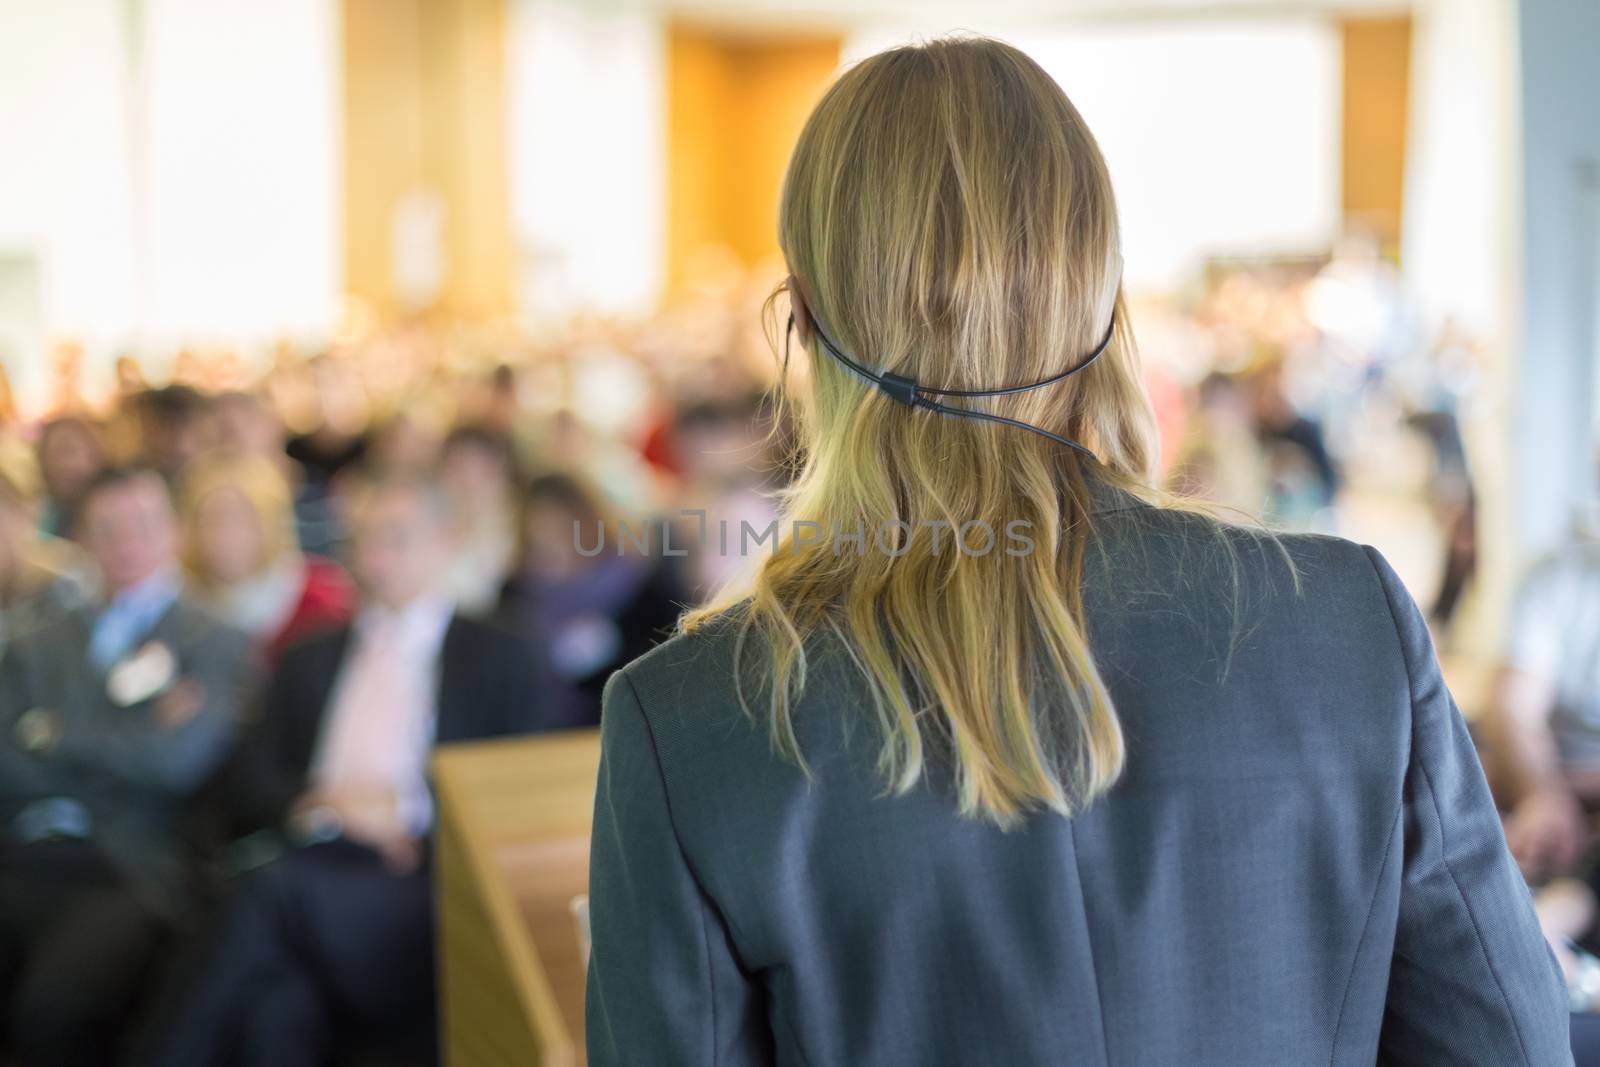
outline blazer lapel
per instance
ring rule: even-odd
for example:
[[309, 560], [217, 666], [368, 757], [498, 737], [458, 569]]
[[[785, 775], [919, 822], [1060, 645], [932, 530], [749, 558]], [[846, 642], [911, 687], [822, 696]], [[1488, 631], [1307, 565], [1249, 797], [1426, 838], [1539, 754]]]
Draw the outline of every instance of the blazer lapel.
[[341, 626], [317, 639], [315, 661], [306, 679], [307, 691], [306, 707], [313, 713], [309, 731], [314, 738], [320, 731], [322, 723], [329, 711], [334, 688], [345, 667], [345, 660], [352, 642], [352, 633], [349, 626]]
[[194, 617], [180, 599], [174, 600], [150, 628], [144, 636], [134, 643], [135, 650], [147, 642], [156, 641], [167, 645], [175, 653], [187, 643], [192, 632]]
[[470, 664], [465, 662], [470, 650], [459, 615], [452, 617], [440, 646], [437, 668], [436, 711], [434, 743], [448, 743], [462, 736], [460, 719], [461, 709], [457, 709], [457, 699], [463, 695], [463, 688], [470, 680]]
[[88, 651], [94, 624], [101, 609], [97, 606], [84, 606], [69, 613], [72, 641], [62, 642], [59, 653], [52, 652], [46, 659], [48, 673], [62, 692], [71, 694], [63, 703], [62, 713], [70, 717], [104, 713], [111, 705], [105, 690], [107, 677], [92, 664]]
[[1090, 513], [1097, 515], [1146, 507], [1145, 503], [1129, 492], [1091, 475], [1085, 478], [1088, 492]]
[[308, 769], [315, 758], [324, 725], [331, 710], [330, 704], [351, 638], [349, 626], [342, 626], [312, 638], [300, 654], [298, 675], [288, 682], [293, 704], [280, 710], [288, 720], [277, 725], [296, 763]]

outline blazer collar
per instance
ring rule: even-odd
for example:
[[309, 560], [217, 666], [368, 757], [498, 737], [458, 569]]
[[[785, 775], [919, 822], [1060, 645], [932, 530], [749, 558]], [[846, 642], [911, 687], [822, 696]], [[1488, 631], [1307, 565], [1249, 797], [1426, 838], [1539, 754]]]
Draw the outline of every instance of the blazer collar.
[[1128, 491], [1090, 474], [1085, 477], [1089, 500], [1089, 510], [1091, 514], [1097, 515], [1139, 508], [1147, 508], [1152, 506]]

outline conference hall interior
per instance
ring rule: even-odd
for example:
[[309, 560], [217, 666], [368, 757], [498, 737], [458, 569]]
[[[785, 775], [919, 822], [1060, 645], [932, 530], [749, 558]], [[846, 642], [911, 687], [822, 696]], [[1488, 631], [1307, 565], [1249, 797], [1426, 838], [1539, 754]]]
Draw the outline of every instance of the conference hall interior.
[[[1375, 545], [1419, 603], [1571, 992], [1575, 1037], [1600, 1008], [1600, 823], [1600, 7], [1588, 0], [185, 0], [0, 0], [0, 1064], [583, 1064], [587, 899], [602, 693], [612, 673], [670, 636], [680, 616], [761, 562], [798, 463], [792, 396], [811, 371], [790, 335], [777, 218], [784, 172], [806, 117], [841, 69], [896, 44], [967, 32], [995, 36], [1025, 51], [1061, 85], [1093, 130], [1115, 183], [1128, 313], [1160, 437], [1160, 484], [1246, 522]], [[1591, 749], [1559, 808], [1519, 752], [1549, 741]], [[381, 795], [346, 786], [367, 771], [410, 783]], [[286, 860], [310, 848], [326, 862], [286, 878]]]

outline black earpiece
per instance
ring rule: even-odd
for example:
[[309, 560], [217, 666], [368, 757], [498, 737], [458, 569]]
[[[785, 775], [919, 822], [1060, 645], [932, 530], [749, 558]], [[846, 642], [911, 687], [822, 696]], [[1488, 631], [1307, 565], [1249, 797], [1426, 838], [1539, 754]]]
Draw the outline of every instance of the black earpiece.
[[[890, 372], [874, 372], [849, 357], [827, 335], [813, 318], [811, 324], [812, 330], [823, 349], [841, 364], [872, 384], [896, 401], [910, 408], [919, 407], [942, 414], [993, 422], [1028, 430], [1094, 458], [1094, 454], [1081, 444], [1029, 423], [988, 412], [953, 406], [936, 401], [932, 397], [984, 398], [1017, 394], [1056, 384], [1092, 365], [1108, 348], [1114, 334], [1115, 316], [1114, 311], [1104, 336], [1094, 350], [1078, 364], [1050, 377], [1028, 384], [990, 389], [963, 390], [934, 388], [920, 385], [915, 379]], [[795, 326], [792, 312], [789, 318], [789, 330]]]

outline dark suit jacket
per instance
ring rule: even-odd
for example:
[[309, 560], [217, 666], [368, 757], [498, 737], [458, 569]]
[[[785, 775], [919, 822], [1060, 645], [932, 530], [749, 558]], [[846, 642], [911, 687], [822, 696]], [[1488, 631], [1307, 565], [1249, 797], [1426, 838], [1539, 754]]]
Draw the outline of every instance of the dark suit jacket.
[[[323, 632], [287, 648], [272, 677], [257, 720], [216, 783], [216, 793], [228, 816], [230, 835], [279, 827], [295, 799], [304, 792], [329, 703], [352, 633], [348, 625]], [[441, 744], [529, 732], [541, 728], [538, 680], [514, 635], [495, 626], [458, 615], [449, 624], [439, 654], [435, 744]]]
[[[247, 637], [180, 599], [143, 639], [165, 643], [177, 657], [178, 673], [201, 684], [203, 706], [183, 725], [169, 729], [155, 722], [153, 699], [120, 708], [107, 697], [106, 676], [89, 663], [87, 649], [97, 610], [85, 608], [68, 613], [9, 644], [0, 665], [0, 834], [8, 833], [19, 810], [42, 797], [69, 796], [86, 806], [92, 819], [92, 840], [147, 905], [169, 915], [183, 909], [193, 885], [184, 814], [185, 798], [207, 778], [226, 755], [256, 679]], [[18, 747], [16, 720], [33, 707], [54, 709], [62, 725], [61, 737], [42, 755]]]
[[692, 1065], [1197, 1064], [1233, 1067], [1390, 1062], [1493, 1066], [1570, 1063], [1565, 990], [1504, 837], [1466, 728], [1443, 683], [1423, 618], [1377, 552], [1333, 537], [1289, 536], [1277, 542], [1100, 490], [1083, 582], [1090, 640], [1127, 734], [1127, 773], [1108, 796], [1071, 821], [1045, 812], [1010, 833], [956, 815], [944, 771], [906, 796], [885, 796], [862, 685], [841, 650], [819, 639], [794, 723], [815, 781], [774, 756], [764, 727], [747, 720], [734, 697], [732, 627], [723, 624], [668, 643], [618, 673], [607, 693], [593, 839], [587, 1036], [590, 1064]]

